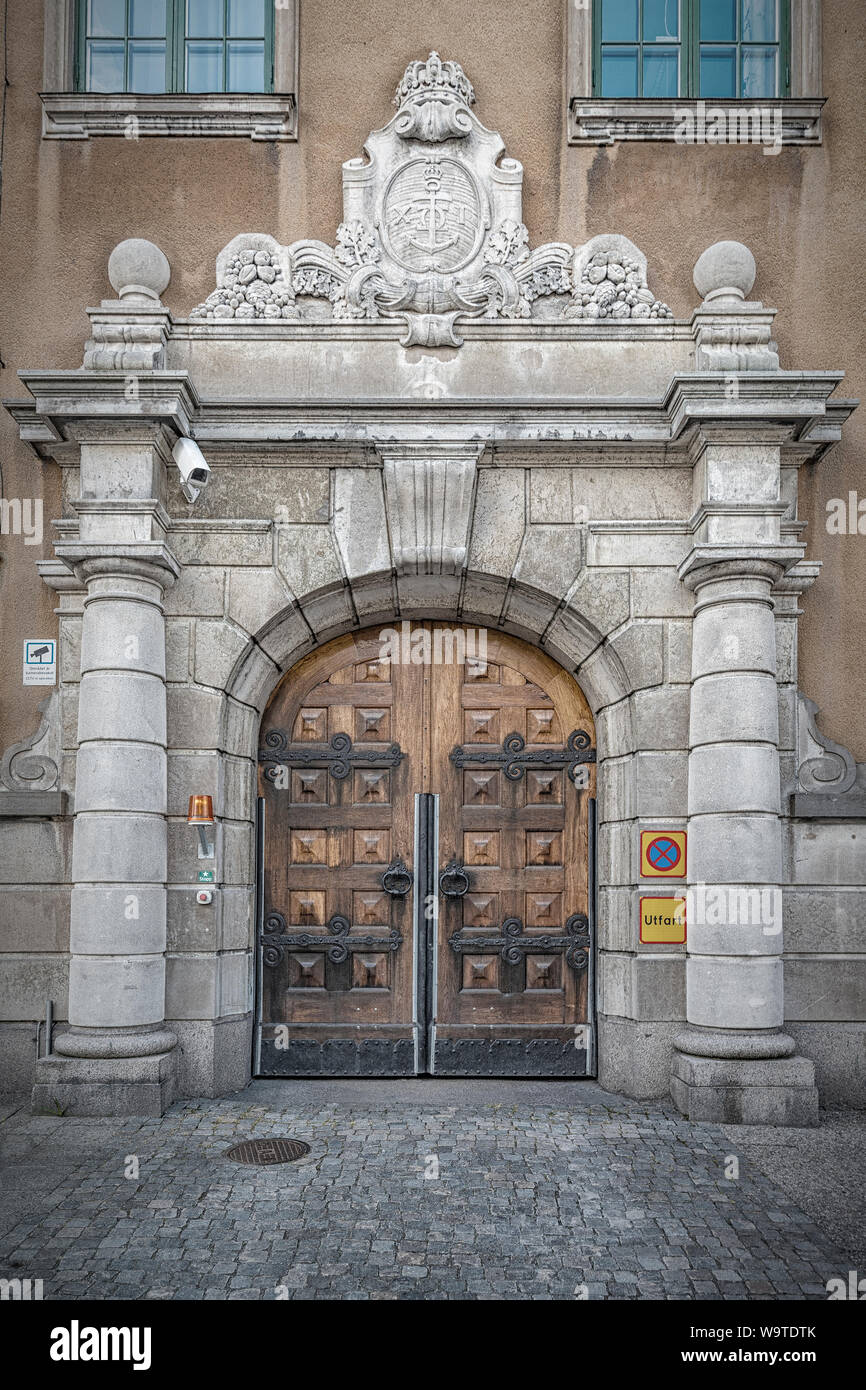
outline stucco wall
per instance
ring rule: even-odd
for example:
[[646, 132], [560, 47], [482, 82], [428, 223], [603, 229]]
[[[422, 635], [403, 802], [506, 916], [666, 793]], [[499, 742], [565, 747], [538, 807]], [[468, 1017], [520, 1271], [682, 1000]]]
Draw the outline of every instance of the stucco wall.
[[[461, 61], [477, 89], [479, 115], [526, 165], [524, 214], [534, 242], [561, 239], [575, 243], [608, 229], [629, 235], [649, 257], [650, 283], [680, 317], [695, 305], [691, 268], [704, 247], [723, 236], [741, 239], [753, 248], [760, 268], [755, 295], [781, 309], [777, 329], [784, 367], [845, 369], [847, 396], [864, 394], [863, 131], [859, 101], [866, 36], [866, 7], [858, 0], [824, 0], [825, 140], [820, 149], [788, 148], [769, 158], [759, 148], [633, 144], [593, 150], [565, 146], [563, 0], [542, 0], [530, 6], [442, 0], [438, 4], [357, 0], [349, 7], [301, 0], [299, 143], [274, 145], [242, 139], [42, 141], [41, 132], [42, 28], [35, 0], [9, 0], [9, 61], [0, 254], [3, 267], [2, 396], [24, 395], [14, 373], [21, 367], [70, 367], [79, 364], [87, 325], [83, 310], [109, 292], [104, 269], [112, 245], [129, 235], [155, 239], [172, 261], [173, 279], [165, 298], [182, 315], [212, 289], [215, 254], [239, 230], [271, 231], [285, 243], [304, 236], [331, 241], [340, 216], [340, 163], [359, 152], [369, 130], [383, 123], [396, 80], [407, 61], [434, 48]], [[866, 445], [866, 413], [860, 411], [847, 425], [844, 443], [823, 463], [805, 470], [801, 481], [810, 557], [825, 561], [824, 575], [804, 600], [800, 661], [801, 685], [822, 708], [823, 730], [866, 760], [862, 651], [866, 642], [866, 545], [863, 538], [828, 536], [824, 524], [826, 500], [865, 486], [859, 461]], [[6, 650], [16, 654], [24, 637], [52, 633], [54, 597], [35, 577], [32, 563], [40, 548], [4, 537], [0, 581]], [[54, 465], [40, 467], [6, 415], [0, 421], [0, 459], [5, 497], [44, 496], [46, 519], [58, 514], [58, 476]], [[5, 745], [35, 728], [39, 689], [21, 690], [17, 656], [0, 675], [0, 740]]]

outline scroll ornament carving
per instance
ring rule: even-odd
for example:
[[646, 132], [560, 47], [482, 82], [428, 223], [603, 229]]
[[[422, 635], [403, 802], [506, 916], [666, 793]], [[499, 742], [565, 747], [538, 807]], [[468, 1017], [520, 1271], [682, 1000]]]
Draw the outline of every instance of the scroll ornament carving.
[[401, 320], [406, 328], [403, 345], [460, 346], [459, 319], [516, 320], [533, 318], [533, 305], [541, 298], [559, 298], [564, 317], [590, 320], [671, 318], [671, 311], [648, 290], [645, 258], [625, 237], [603, 236], [576, 250], [565, 243], [549, 243], [533, 250], [522, 217], [522, 164], [505, 156], [501, 136], [480, 124], [472, 109], [476, 94], [461, 66], [432, 52], [427, 59], [410, 63], [396, 89], [397, 113], [386, 127], [370, 134], [362, 157], [343, 164], [343, 217], [333, 247], [308, 239], [283, 248], [271, 237], [249, 233], [234, 239], [217, 260], [217, 288], [190, 316], [200, 320]]
[[852, 755], [846, 748], [830, 739], [819, 730], [817, 723], [819, 709], [816, 703], [798, 691], [798, 742], [799, 762], [797, 782], [799, 791], [839, 796], [850, 791], [857, 780], [857, 766]]
[[9, 747], [0, 758], [0, 785], [10, 792], [54, 790], [58, 785], [59, 779], [58, 697], [56, 692], [39, 703], [40, 723], [36, 731], [29, 737]]

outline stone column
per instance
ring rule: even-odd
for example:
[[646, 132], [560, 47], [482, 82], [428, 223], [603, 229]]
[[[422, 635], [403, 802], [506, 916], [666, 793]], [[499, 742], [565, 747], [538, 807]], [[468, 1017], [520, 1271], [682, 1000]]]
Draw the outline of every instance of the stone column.
[[87, 589], [83, 620], [70, 931], [69, 1030], [54, 1041], [57, 1057], [39, 1066], [34, 1093], [34, 1108], [50, 1100], [77, 1114], [161, 1113], [172, 1098], [174, 1035], [163, 1028], [166, 936], [166, 720], [163, 592], [178, 570], [164, 547], [144, 558], [133, 547], [101, 547], [103, 554], [81, 558], [73, 546], [60, 548]]
[[818, 1122], [813, 1063], [793, 1055], [796, 1044], [780, 1030], [784, 1021], [782, 867], [775, 634], [772, 587], [790, 561], [779, 547], [757, 546], [749, 553], [711, 546], [694, 550], [680, 571], [695, 593], [689, 767], [687, 1018], [690, 1028], [675, 1040], [671, 1090], [676, 1104], [689, 1118], [722, 1122], [804, 1125]]
[[80, 489], [74, 504], [79, 533], [55, 546], [56, 554], [85, 589], [73, 838], [68, 1031], [55, 1037], [53, 1055], [37, 1063], [33, 1107], [75, 1114], [161, 1114], [173, 1097], [176, 1037], [164, 1027], [167, 857], [166, 720], [164, 590], [175, 581], [180, 567], [165, 543], [170, 523], [163, 505], [174, 438], [188, 427], [188, 382], [164, 371], [164, 349], [171, 318], [158, 297], [169, 281], [169, 265], [157, 246], [135, 239], [116, 246], [109, 261], [109, 277], [120, 297], [90, 312], [93, 333], [85, 348], [84, 372], [51, 387], [62, 392], [65, 435], [80, 447]]
[[163, 590], [176, 576], [177, 566], [164, 546], [71, 546], [57, 547], [85, 587], [72, 865], [73, 883], [70, 930], [69, 1031], [56, 1037], [53, 1057], [38, 1064], [33, 1101], [36, 1110], [61, 1103], [68, 1114], [161, 1114], [173, 1096], [175, 1036], [163, 1028], [166, 936], [166, 722]]
[[782, 868], [778, 695], [773, 587], [804, 554], [795, 528], [781, 524], [789, 509], [781, 497], [781, 448], [788, 430], [755, 410], [756, 399], [775, 400], [779, 358], [770, 336], [775, 311], [747, 298], [757, 275], [753, 256], [741, 243], [719, 242], [698, 258], [693, 277], [704, 303], [693, 317], [696, 377], [689, 387], [696, 419], [694, 547], [679, 567], [680, 578], [695, 593], [689, 739], [687, 953], [687, 1030], [675, 1039], [671, 1088], [676, 1105], [693, 1120], [806, 1126], [818, 1122], [813, 1063], [794, 1055], [795, 1043], [781, 1031], [784, 1020]]

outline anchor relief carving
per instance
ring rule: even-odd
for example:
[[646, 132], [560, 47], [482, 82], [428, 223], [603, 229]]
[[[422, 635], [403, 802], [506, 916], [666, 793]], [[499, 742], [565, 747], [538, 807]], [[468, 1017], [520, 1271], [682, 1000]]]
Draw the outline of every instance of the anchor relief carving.
[[300, 241], [287, 248], [264, 234], [242, 234], [231, 241], [217, 259], [217, 288], [190, 316], [204, 321], [321, 319], [320, 301], [326, 301], [328, 318], [339, 320], [399, 319], [405, 326], [404, 346], [458, 347], [463, 343], [456, 326], [459, 319], [523, 319], [533, 317], [536, 300], [553, 297], [561, 317], [670, 319], [672, 312], [647, 289], [645, 258], [624, 236], [600, 236], [578, 250], [565, 243], [549, 243], [531, 251], [522, 215], [522, 164], [505, 156], [501, 136], [483, 127], [472, 111], [476, 94], [461, 66], [432, 52], [426, 60], [411, 62], [396, 90], [397, 115], [367, 140], [366, 156], [343, 164], [344, 214], [333, 249], [320, 241]]

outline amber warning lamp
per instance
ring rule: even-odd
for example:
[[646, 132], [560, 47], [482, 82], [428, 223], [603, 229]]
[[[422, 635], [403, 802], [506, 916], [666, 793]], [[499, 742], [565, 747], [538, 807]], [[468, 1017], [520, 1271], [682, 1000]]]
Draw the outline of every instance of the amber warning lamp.
[[214, 825], [213, 802], [211, 795], [192, 794], [189, 799], [188, 814], [188, 824], [198, 827], [199, 843], [199, 858], [214, 858], [214, 853], [213, 843], [208, 841], [204, 826]]

